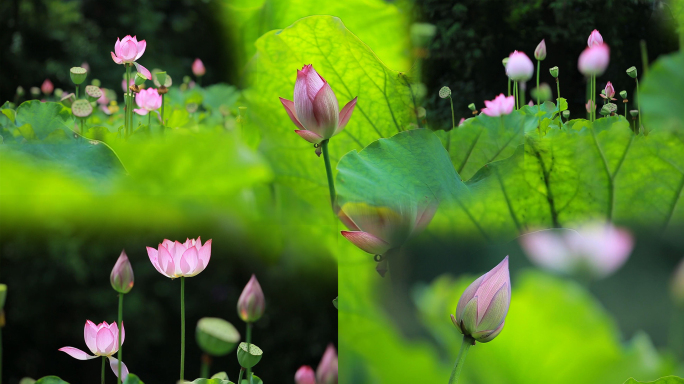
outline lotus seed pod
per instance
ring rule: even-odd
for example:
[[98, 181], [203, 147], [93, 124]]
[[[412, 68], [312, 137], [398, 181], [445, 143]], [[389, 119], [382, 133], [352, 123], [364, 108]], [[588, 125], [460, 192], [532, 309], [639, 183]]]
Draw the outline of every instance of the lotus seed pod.
[[470, 103], [468, 106], [468, 108], [472, 111], [476, 111], [476, 107], [474, 103]]
[[538, 97], [541, 102], [543, 102], [551, 100], [553, 95], [552, 96], [552, 91], [550, 86], [546, 83], [541, 83], [543, 84], [540, 84], [539, 88], [534, 88], [531, 92], [532, 98], [536, 98]]
[[416, 110], [417, 117], [421, 119], [425, 118], [427, 113], [424, 107], [418, 107], [417, 112]]
[[556, 66], [553, 67], [549, 69], [549, 70], [552, 77], [557, 78], [559, 74], [559, 68]]
[[637, 71], [636, 67], [632, 66], [626, 70], [626, 72], [630, 77], [635, 78], [637, 77]]
[[240, 340], [240, 334], [232, 324], [224, 319], [218, 318], [205, 317], [198, 321], [196, 329], [196, 339], [199, 346], [203, 352], [213, 356], [223, 356], [231, 352], [237, 345]]
[[243, 342], [239, 345], [237, 353], [238, 359], [240, 366], [246, 369], [251, 368], [257, 364], [261, 360], [263, 353], [260, 348], [253, 344], [249, 344], [249, 349], [247, 348], [248, 344]]
[[91, 81], [91, 85], [98, 87], [101, 87], [101, 81], [98, 79], [94, 79]]
[[155, 86], [160, 87], [162, 83], [159, 81], [159, 74], [163, 73], [165, 75], [161, 76], [164, 77], [164, 87], [168, 88], [171, 87], [172, 83], [172, 79], [170, 75], [166, 74], [166, 72], [160, 72], [156, 74], [158, 75], [157, 76], [153, 76], [153, 81], [155, 85]]
[[93, 110], [92, 105], [88, 101], [83, 99], [79, 99], [74, 101], [71, 107], [73, 115], [80, 118], [84, 118], [89, 116]]
[[70, 75], [71, 79], [74, 84], [79, 85], [85, 81], [87, 76], [87, 72], [85, 68], [79, 67], [72, 67], [70, 70]]
[[138, 72], [137, 72], [134, 78], [134, 83], [136, 86], [140, 86], [144, 84], [147, 79], [142, 73]]
[[445, 86], [443, 86], [439, 91], [439, 97], [442, 98], [446, 98], [451, 96], [451, 90], [449, 87]]
[[74, 93], [64, 94], [60, 101], [63, 105], [69, 108], [71, 108], [73, 103], [76, 101], [75, 95], [73, 94]]
[[183, 77], [183, 83], [188, 84], [186, 83], [190, 83], [191, 79], [190, 77], [186, 75], [186, 76]]
[[100, 88], [92, 85], [89, 85], [85, 87], [85, 94], [86, 94], [89, 101], [95, 101], [100, 98], [103, 94], [103, 93]]
[[604, 116], [606, 116], [610, 114], [610, 111], [607, 105], [603, 105], [600, 111], [600, 114]]
[[620, 94], [621, 98], [626, 99], [628, 95], [627, 93], [628, 92], [624, 90], [620, 92]]
[[198, 105], [197, 103], [188, 103], [186, 106], [186, 108], [187, 112], [191, 114], [196, 112], [197, 111], [199, 106]]
[[638, 116], [639, 113], [638, 110], [631, 110], [629, 111], [631, 116], [634, 117]]
[[617, 105], [613, 103], [608, 103], [603, 107], [606, 107], [611, 114], [617, 112]]
[[166, 72], [162, 71], [161, 71], [154, 74], [155, 84], [155, 85], [160, 86], [161, 84], [165, 84], [167, 75]]
[[566, 110], [562, 112], [563, 117], [567, 119], [567, 117], [568, 119], [570, 115], [570, 111], [568, 110]]

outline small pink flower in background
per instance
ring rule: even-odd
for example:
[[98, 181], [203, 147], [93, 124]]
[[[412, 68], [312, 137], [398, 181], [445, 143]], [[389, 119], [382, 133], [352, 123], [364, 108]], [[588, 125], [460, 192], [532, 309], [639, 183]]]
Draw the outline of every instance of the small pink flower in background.
[[114, 50], [111, 54], [113, 61], [118, 64], [133, 64], [136, 66], [136, 70], [146, 76], [147, 80], [151, 80], [151, 73], [144, 67], [136, 62], [143, 54], [146, 48], [146, 41], [142, 40], [138, 42], [136, 36], [132, 37], [128, 35], [121, 40], [117, 39]]
[[609, 81], [605, 87], [605, 94], [606, 95], [602, 94], [600, 96], [605, 99], [616, 100], [613, 96], [615, 95], [615, 90], [611, 82]]
[[535, 105], [533, 101], [531, 99], [528, 103], [529, 106], [534, 106]]
[[329, 344], [317, 368], [316, 373], [317, 384], [338, 384], [338, 357], [335, 348], [333, 344]]
[[625, 263], [633, 248], [634, 243], [631, 235], [628, 231], [603, 223], [590, 223], [576, 230], [547, 230], [526, 234], [520, 238], [521, 246], [532, 262], [543, 268], [558, 272], [570, 274], [574, 273], [587, 274], [591, 277], [599, 279], [606, 277], [613, 273]]
[[135, 101], [139, 108], [134, 110], [137, 114], [142, 115], [146, 115], [150, 112], [154, 111], [160, 108], [162, 104], [162, 96], [158, 93], [157, 89], [151, 88], [147, 88], [149, 89], [144, 89], [137, 93], [135, 97]]
[[510, 305], [511, 290], [508, 255], [497, 266], [471, 283], [462, 294], [457, 305], [456, 316], [451, 315], [452, 322], [463, 335], [471, 337], [477, 341], [484, 343], [490, 341], [500, 334], [504, 326], [506, 316]]
[[[85, 352], [77, 348], [68, 346], [58, 349], [68, 354], [72, 357], [79, 360], [87, 360], [96, 358], [101, 356], [109, 358], [111, 368], [118, 377], [118, 360], [111, 356], [118, 352], [118, 335], [119, 331], [116, 322], [109, 324], [106, 321], [97, 325], [87, 319], [84, 330], [84, 336], [87, 347], [95, 356], [89, 355]], [[121, 365], [122, 373], [122, 380], [126, 379], [128, 372], [126, 365], [122, 361]], [[121, 335], [121, 345], [123, 345], [125, 338], [125, 330], [122, 322]]]
[[[102, 95], [97, 99], [97, 103], [101, 105], [106, 105], [109, 103], [109, 99], [107, 99], [106, 94], [106, 90], [103, 88], [101, 88], [102, 92]], [[124, 79], [123, 84], [125, 87], [125, 81]]]
[[46, 79], [42, 84], [40, 89], [44, 94], [49, 95], [53, 92], [54, 88], [54, 86], [52, 82], [48, 79]]
[[547, 55], [546, 45], [545, 44], [545, 40], [543, 39], [538, 45], [535, 50], [534, 53], [535, 58], [540, 61], [545, 59]]
[[80, 67], [85, 69], [87, 73], [90, 73], [90, 68], [88, 63], [87, 62], [83, 62]]
[[599, 32], [598, 30], [594, 29], [588, 38], [587, 44], [589, 48], [594, 46], [603, 44], [603, 40], [602, 36]]
[[147, 251], [151, 262], [157, 271], [163, 275], [170, 278], [185, 277], [191, 277], [196, 275], [203, 271], [210, 261], [212, 239], [208, 240], [202, 247], [200, 236], [196, 239], [187, 239], [185, 243], [175, 242], [165, 239], [163, 243], [159, 244], [157, 249], [147, 247]]
[[192, 71], [194, 75], [199, 77], [204, 75], [206, 72], [206, 70], [204, 66], [202, 61], [198, 58], [196, 58], [192, 65]]
[[316, 379], [314, 371], [310, 366], [301, 366], [297, 371], [295, 375], [295, 384], [316, 384]]
[[316, 72], [312, 65], [305, 65], [302, 69], [297, 71], [297, 77], [294, 90], [294, 102], [283, 98], [279, 98], [289, 117], [298, 128], [295, 132], [310, 143], [317, 144], [334, 136], [343, 130], [350, 118], [357, 101], [356, 97], [346, 104], [340, 112], [338, 101], [328, 82]]
[[511, 80], [516, 81], [520, 81], [524, 82], [530, 79], [534, 72], [534, 65], [527, 55], [524, 52], [515, 51], [509, 55], [508, 61], [506, 65], [506, 73]]
[[465, 118], [461, 118], [458, 124], [458, 126], [462, 126], [464, 124], [465, 120]]
[[578, 61], [578, 67], [581, 73], [587, 76], [593, 75], [596, 76], [604, 73], [610, 61], [610, 50], [608, 46], [604, 44], [598, 44], [587, 48], [580, 54]]
[[486, 100], [484, 101], [486, 108], [482, 108], [482, 113], [486, 114], [486, 115], [495, 117], [510, 114], [515, 106], [515, 100], [514, 96], [510, 96], [506, 97], [503, 93], [494, 98], [492, 101]]
[[247, 323], [253, 323], [261, 318], [265, 309], [265, 297], [258, 281], [253, 274], [240, 296], [237, 305], [238, 314], [243, 321]]
[[585, 108], [588, 114], [589, 113], [591, 112], [591, 111], [596, 109], [596, 107], [593, 102], [594, 101], [590, 100], [585, 104]]

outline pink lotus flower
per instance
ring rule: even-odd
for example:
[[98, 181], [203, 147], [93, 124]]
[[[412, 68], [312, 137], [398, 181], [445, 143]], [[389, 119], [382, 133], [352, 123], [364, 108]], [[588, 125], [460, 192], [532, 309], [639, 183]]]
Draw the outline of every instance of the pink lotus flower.
[[295, 384], [316, 384], [316, 379], [315, 374], [313, 370], [310, 366], [301, 366], [297, 371], [295, 375]]
[[515, 51], [509, 55], [509, 59], [506, 65], [506, 73], [509, 78], [514, 81], [519, 81], [524, 82], [530, 79], [534, 72], [534, 65], [527, 55], [522, 52]]
[[198, 58], [196, 58], [192, 65], [192, 71], [194, 75], [198, 77], [202, 76], [206, 73], [206, 69], [205, 68], [202, 61]]
[[606, 95], [602, 94], [600, 96], [605, 99], [615, 100], [617, 99], [613, 97], [615, 94], [615, 90], [611, 82], [609, 80], [606, 85], [604, 89], [605, 90], [605, 94]]
[[44, 94], [49, 95], [53, 92], [54, 88], [53, 83], [48, 79], [46, 79], [42, 84], [40, 89]]
[[462, 126], [464, 124], [465, 120], [465, 118], [461, 118], [459, 122], [458, 126]]
[[114, 52], [110, 52], [114, 62], [118, 64], [133, 64], [136, 66], [136, 70], [146, 76], [147, 80], [151, 80], [151, 73], [144, 67], [136, 62], [143, 54], [146, 48], [146, 41], [142, 40], [138, 43], [136, 36], [132, 37], [128, 35], [121, 40], [118, 37], [115, 45]]
[[548, 230], [535, 232], [522, 236], [520, 240], [522, 247], [532, 262], [543, 268], [562, 273], [583, 273], [595, 278], [603, 278], [613, 273], [625, 263], [633, 247], [633, 240], [629, 232], [604, 223], [592, 223], [581, 227], [578, 231], [570, 230]]
[[598, 44], [587, 48], [580, 54], [578, 61], [578, 67], [581, 73], [587, 76], [593, 75], [596, 76], [604, 73], [609, 63], [610, 57], [610, 50], [608, 46], [604, 44]]
[[585, 108], [587, 112], [587, 113], [591, 113], [592, 109], [595, 110], [596, 108], [596, 106], [592, 100], [587, 100], [589, 101], [585, 104]]
[[599, 32], [598, 30], [594, 29], [591, 33], [588, 39], [587, 43], [588, 47], [592, 47], [594, 46], [603, 44], [603, 40], [602, 36]]
[[538, 45], [535, 50], [534, 53], [535, 58], [540, 61], [545, 59], [547, 54], [546, 46], [545, 44], [545, 40], [543, 39]]
[[[58, 350], [68, 354], [72, 357], [79, 360], [87, 360], [96, 358], [101, 356], [109, 359], [111, 368], [118, 377], [118, 360], [111, 356], [118, 352], [118, 335], [119, 331], [116, 322], [109, 324], [106, 321], [97, 325], [87, 319], [84, 330], [84, 336], [87, 347], [95, 356], [89, 355], [85, 352], [77, 348], [66, 346]], [[121, 365], [122, 381], [126, 379], [128, 372], [126, 365], [122, 361]], [[122, 322], [121, 335], [122, 346], [125, 339], [125, 330]]]
[[351, 231], [340, 231], [344, 237], [365, 252], [376, 255], [382, 255], [391, 249], [397, 248], [404, 244], [409, 238], [423, 230], [433, 218], [437, 208], [437, 203], [428, 203], [421, 207], [404, 209], [399, 212], [386, 207], [377, 207], [361, 203], [345, 203], [338, 214]]
[[[106, 105], [109, 103], [109, 99], [106, 96], [106, 89], [102, 88], [101, 87], [102, 93], [102, 95], [98, 98], [96, 102], [101, 105]], [[125, 84], [125, 79], [123, 82], [124, 86]]]
[[335, 348], [333, 344], [329, 344], [317, 368], [316, 373], [317, 384], [338, 384], [338, 359]]
[[486, 100], [484, 102], [487, 107], [482, 109], [482, 113], [486, 114], [486, 115], [495, 117], [498, 116], [507, 115], [511, 113], [515, 105], [515, 100], [514, 96], [510, 96], [506, 97], [503, 93], [494, 98], [492, 101]]
[[533, 101], [531, 99], [528, 103], [529, 106], [534, 106], [535, 105]]
[[243, 321], [247, 323], [253, 323], [261, 318], [265, 310], [265, 300], [263, 292], [258, 281], [253, 274], [240, 296], [237, 305], [238, 314]]
[[170, 278], [185, 277], [191, 277], [196, 275], [203, 271], [210, 261], [212, 239], [208, 240], [202, 247], [200, 236], [196, 239], [187, 239], [185, 243], [175, 242], [165, 239], [162, 243], [158, 245], [158, 250], [147, 246], [147, 251], [151, 262], [157, 271], [163, 275]]
[[158, 89], [150, 88], [148, 89], [144, 89], [137, 93], [135, 99], [136, 103], [139, 108], [134, 110], [137, 114], [142, 115], [146, 115], [150, 112], [154, 111], [160, 108], [162, 104], [162, 96], [158, 93]]
[[312, 65], [305, 65], [302, 69], [297, 71], [297, 78], [294, 91], [294, 102], [283, 98], [279, 98], [289, 117], [298, 128], [295, 132], [310, 143], [317, 144], [334, 136], [343, 130], [350, 118], [357, 101], [356, 97], [349, 102], [339, 111], [338, 101], [328, 82], [316, 72]]
[[504, 326], [505, 320], [510, 304], [511, 290], [510, 277], [508, 265], [508, 255], [506, 258], [493, 269], [477, 279], [467, 287], [461, 296], [457, 305], [456, 316], [451, 315], [452, 322], [463, 335], [471, 337], [476, 341], [485, 343], [490, 341], [500, 334]]

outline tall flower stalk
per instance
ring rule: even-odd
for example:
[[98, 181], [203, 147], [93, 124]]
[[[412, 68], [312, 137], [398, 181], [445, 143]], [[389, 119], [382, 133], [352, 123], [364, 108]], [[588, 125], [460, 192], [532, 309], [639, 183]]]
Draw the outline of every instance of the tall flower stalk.
[[122, 351], [123, 311], [123, 305], [124, 295], [130, 291], [134, 284], [134, 276], [131, 264], [124, 250], [121, 253], [110, 274], [110, 282], [113, 289], [119, 293], [118, 316], [118, 336], [117, 340], [118, 354], [117, 383], [121, 384], [121, 377], [122, 368], [121, 364], [122, 360]]
[[2, 383], [2, 358], [3, 354], [2, 347], [2, 330], [5, 324], [4, 305], [6, 298], [7, 290], [7, 286], [4, 284], [0, 284], [0, 384]]
[[137, 41], [136, 36], [132, 37], [129, 35], [120, 40], [117, 38], [113, 52], [111, 52], [111, 57], [115, 63], [124, 65], [126, 73], [126, 88], [124, 97], [125, 105], [125, 128], [124, 130], [126, 135], [130, 135], [132, 131], [133, 118], [132, 111], [133, 92], [130, 88], [131, 82], [131, 67], [135, 65], [137, 72], [141, 73], [146, 79], [151, 80], [151, 73], [144, 67], [136, 62], [143, 54], [146, 48], [146, 40]]
[[[237, 305], [238, 316], [246, 323], [246, 352], [251, 355], [252, 347], [252, 327], [253, 323], [261, 318], [265, 310], [265, 297], [258, 281], [253, 274], [240, 296]], [[246, 369], [248, 383], [252, 384], [252, 374], [251, 370], [252, 366], [248, 365]]]
[[450, 141], [451, 131], [455, 129], [455, 117], [454, 112], [453, 101], [451, 95], [451, 88], [445, 86], [440, 89], [439, 94], [439, 98], [449, 98], [451, 110], [452, 126], [451, 130], [448, 130], [447, 135], [446, 149], [449, 154], [450, 148]]
[[[540, 64], [546, 57], [547, 53], [546, 49], [545, 40], [543, 39], [536, 48], [534, 52], [535, 59], [537, 60], [536, 83], [537, 90], [539, 90], [540, 68]], [[537, 107], [540, 103], [539, 96], [539, 92], [537, 92]]]
[[[631, 77], [635, 79], [636, 85], [636, 103], [638, 114], [638, 122], [639, 126], [636, 131], [637, 133], [641, 131], [642, 128], [641, 119], [640, 103], [639, 96], [640, 95], [637, 69], [633, 66], [628, 69], [627, 69], [626, 73]], [[643, 128], [644, 132], [644, 134], [646, 133], [645, 128]]]

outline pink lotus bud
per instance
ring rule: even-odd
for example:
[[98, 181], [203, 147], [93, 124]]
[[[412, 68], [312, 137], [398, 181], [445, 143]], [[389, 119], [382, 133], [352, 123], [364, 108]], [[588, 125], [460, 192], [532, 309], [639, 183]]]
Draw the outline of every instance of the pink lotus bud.
[[150, 112], [154, 111], [160, 108], [162, 104], [162, 96], [159, 94], [157, 89], [151, 88], [147, 88], [149, 89], [144, 89], [137, 93], [135, 97], [135, 101], [139, 108], [134, 110], [137, 114], [142, 115], [146, 115]]
[[46, 79], [42, 84], [40, 89], [45, 95], [49, 95], [53, 92], [54, 88], [53, 83], [48, 79]]
[[240, 317], [244, 322], [249, 323], [255, 322], [261, 318], [265, 309], [265, 297], [258, 281], [253, 274], [251, 278], [245, 287], [239, 298], [237, 306], [238, 313]]
[[295, 375], [295, 384], [316, 384], [316, 379], [314, 371], [310, 366], [301, 366], [297, 371]]
[[587, 76], [594, 75], [596, 76], [604, 73], [609, 63], [610, 55], [610, 50], [608, 46], [604, 44], [598, 44], [585, 49], [581, 54], [578, 60], [578, 67], [581, 73]]
[[676, 303], [680, 305], [684, 305], [684, 259], [679, 264], [674, 273], [671, 284], [671, 290], [672, 296]]
[[544, 60], [546, 58], [547, 52], [544, 38], [538, 45], [535, 50], [534, 53], [535, 58], [540, 61]]
[[316, 373], [317, 384], [338, 384], [338, 359], [337, 355], [336, 350], [333, 344], [329, 344], [317, 368]]
[[601, 35], [598, 30], [594, 29], [591, 33], [587, 41], [588, 47], [592, 47], [594, 46], [603, 44], [603, 39]]
[[114, 290], [123, 294], [129, 293], [134, 284], [134, 276], [132, 267], [124, 250], [123, 249], [110, 275], [110, 282]]
[[[118, 377], [118, 360], [112, 356], [119, 350], [118, 337], [119, 331], [116, 322], [109, 324], [105, 322], [96, 325], [88, 319], [85, 325], [84, 334], [85, 342], [88, 348], [95, 356], [89, 355], [85, 352], [77, 348], [66, 346], [58, 350], [66, 353], [72, 357], [79, 360], [85, 360], [94, 359], [102, 356], [108, 358], [110, 362], [110, 367]], [[121, 365], [122, 381], [128, 376], [128, 369], [122, 361]], [[121, 333], [121, 345], [123, 345], [125, 338], [125, 330], [122, 322]]]
[[131, 64], [140, 58], [146, 50], [146, 41], [142, 40], [138, 43], [136, 36], [132, 37], [128, 35], [121, 40], [117, 39], [115, 45], [114, 52], [110, 52], [114, 62], [118, 64]]
[[465, 118], [461, 118], [459, 122], [458, 126], [462, 126], [464, 124], [465, 120]]
[[506, 73], [511, 80], [524, 82], [530, 79], [534, 72], [534, 65], [527, 55], [522, 52], [515, 51], [509, 55], [509, 59], [506, 65]]
[[[109, 100], [106, 95], [109, 91], [103, 88], [101, 88], [102, 92], [102, 95], [97, 99], [97, 103], [101, 105], [107, 105], [109, 102]], [[124, 79], [124, 83], [125, 85], [125, 81]]]
[[80, 67], [86, 70], [87, 73], [90, 73], [90, 68], [88, 63], [87, 62], [83, 62], [81, 66]]
[[315, 70], [312, 65], [305, 65], [302, 69], [297, 71], [297, 78], [294, 91], [294, 102], [286, 99], [279, 98], [290, 118], [299, 129], [294, 131], [310, 143], [317, 144], [334, 136], [343, 130], [350, 118], [357, 101], [356, 97], [346, 104], [340, 112], [337, 99], [329, 84]]
[[587, 112], [587, 113], [591, 113], [591, 111], [596, 109], [596, 105], [594, 104], [592, 100], [587, 100], [589, 101], [585, 104], [585, 108]]
[[185, 243], [181, 243], [177, 241], [173, 242], [167, 239], [158, 245], [158, 250], [147, 246], [147, 251], [151, 262], [157, 271], [167, 277], [171, 278], [195, 276], [204, 270], [210, 261], [212, 239], [208, 240], [202, 247], [200, 236], [196, 239], [187, 239]]
[[482, 109], [482, 113], [486, 114], [486, 115], [495, 117], [510, 114], [515, 106], [515, 100], [514, 96], [510, 96], [506, 97], [503, 93], [493, 99], [492, 101], [485, 100], [484, 102], [487, 107]]
[[633, 247], [633, 240], [629, 232], [604, 223], [592, 223], [583, 226], [576, 231], [572, 230], [548, 230], [536, 232], [525, 235], [520, 239], [522, 247], [532, 262], [543, 268], [558, 272], [572, 274], [585, 274], [593, 278], [603, 278], [613, 273], [625, 263]]
[[192, 65], [192, 71], [195, 76], [199, 77], [203, 76], [206, 72], [206, 70], [204, 66], [202, 61], [198, 58], [196, 58]]
[[346, 203], [341, 207], [341, 211], [351, 222], [354, 227], [352, 231], [341, 231], [342, 235], [363, 251], [375, 255], [382, 255], [391, 249], [400, 247], [412, 236], [423, 230], [433, 218], [438, 205], [433, 201], [420, 206], [398, 212], [387, 207], [377, 207], [362, 203]]
[[604, 96], [603, 92], [600, 96], [605, 99], [616, 100], [614, 97], [615, 93], [615, 90], [611, 82], [609, 81], [604, 88], [605, 94]]
[[532, 106], [531, 107], [535, 105], [533, 101], [531, 99], [528, 103], [528, 106]]
[[510, 305], [511, 289], [508, 262], [508, 255], [496, 267], [477, 279], [467, 287], [461, 296], [457, 305], [456, 316], [451, 315], [452, 321], [463, 335], [471, 337], [476, 341], [484, 343], [491, 341], [500, 333], [504, 326], [505, 319]]

